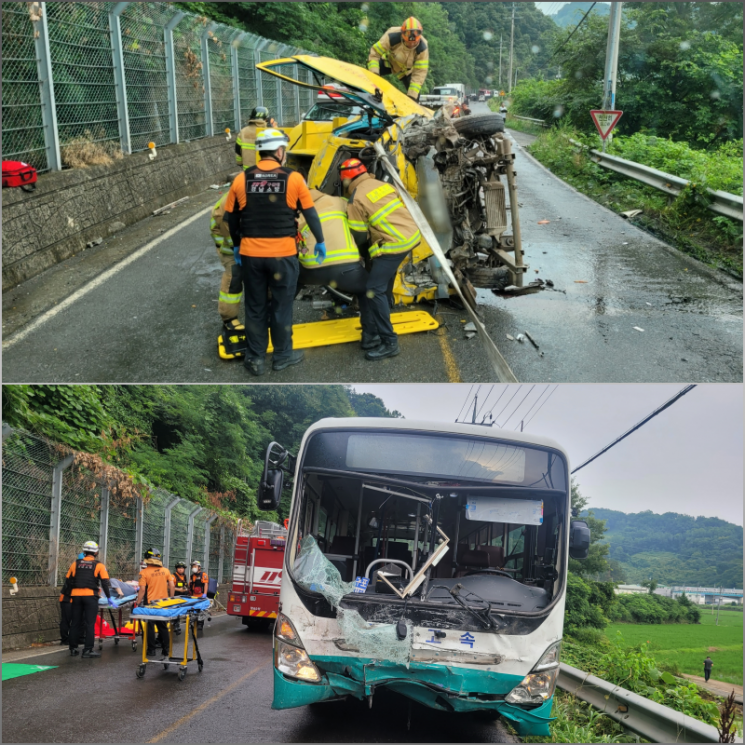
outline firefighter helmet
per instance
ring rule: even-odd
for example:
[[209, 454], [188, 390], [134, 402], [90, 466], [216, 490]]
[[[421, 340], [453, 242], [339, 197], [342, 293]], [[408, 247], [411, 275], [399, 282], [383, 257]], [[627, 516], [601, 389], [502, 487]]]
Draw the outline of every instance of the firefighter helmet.
[[362, 161], [356, 158], [352, 158], [344, 161], [339, 167], [339, 171], [341, 179], [353, 179], [362, 174], [367, 172], [367, 168], [362, 162]]
[[92, 554], [97, 555], [99, 551], [99, 545], [94, 541], [88, 541], [83, 544], [83, 554]]
[[255, 144], [257, 152], [273, 152], [282, 147], [286, 147], [288, 143], [288, 137], [277, 129], [271, 128], [267, 128], [262, 130], [257, 134]]
[[259, 119], [264, 120], [268, 122], [271, 117], [268, 108], [261, 106], [256, 106], [252, 111], [250, 116], [250, 120], [255, 120]]
[[410, 17], [401, 25], [401, 32], [405, 41], [414, 41], [419, 39], [423, 32], [422, 24], [414, 17]]
[[161, 552], [155, 548], [151, 548], [146, 552], [145, 557], [147, 559], [156, 559], [161, 560]]

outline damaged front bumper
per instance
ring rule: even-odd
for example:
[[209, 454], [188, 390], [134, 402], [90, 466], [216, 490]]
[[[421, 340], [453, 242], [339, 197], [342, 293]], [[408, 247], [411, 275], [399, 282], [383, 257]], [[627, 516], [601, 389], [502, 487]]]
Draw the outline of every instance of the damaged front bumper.
[[492, 711], [507, 719], [521, 736], [548, 736], [553, 697], [536, 708], [525, 708], [507, 703], [503, 698], [522, 681], [522, 676], [450, 666], [411, 662], [408, 666], [358, 658], [312, 657], [313, 662], [323, 674], [321, 683], [312, 684], [290, 679], [275, 669], [273, 709], [286, 709], [351, 695], [361, 700], [373, 694], [378, 687], [385, 687], [431, 708], [454, 712]]

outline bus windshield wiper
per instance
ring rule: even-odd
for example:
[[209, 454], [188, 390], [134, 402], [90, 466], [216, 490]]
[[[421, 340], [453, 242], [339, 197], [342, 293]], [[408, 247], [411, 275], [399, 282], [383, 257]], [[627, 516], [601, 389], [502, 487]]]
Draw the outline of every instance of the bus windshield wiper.
[[459, 593], [463, 588], [462, 583], [458, 583], [452, 587], [448, 587], [444, 585], [435, 585], [430, 589], [444, 589], [455, 599], [457, 603], [471, 614], [489, 629], [496, 629], [496, 625], [489, 615], [490, 606], [487, 602], [474, 593], [469, 592], [486, 604], [486, 608], [479, 608], [468, 605]]

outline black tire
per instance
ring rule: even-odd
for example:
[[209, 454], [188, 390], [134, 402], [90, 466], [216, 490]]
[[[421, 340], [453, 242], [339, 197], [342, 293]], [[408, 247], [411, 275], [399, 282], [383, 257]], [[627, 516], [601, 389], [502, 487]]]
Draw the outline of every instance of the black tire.
[[115, 646], [118, 646], [119, 642], [119, 638], [115, 638], [114, 640]]
[[460, 135], [467, 137], [488, 136], [505, 131], [504, 120], [502, 116], [494, 112], [483, 114], [472, 114], [467, 117], [453, 120], [453, 126]]
[[178, 677], [179, 681], [183, 681], [185, 679], [186, 675], [186, 670], [180, 670], [178, 674]]
[[132, 644], [132, 651], [135, 652], [137, 651], [138, 647], [138, 645], [136, 641], [133, 641]]
[[139, 678], [143, 678], [145, 674], [146, 666], [144, 665], [140, 665], [137, 670], [136, 673], [136, 677]]

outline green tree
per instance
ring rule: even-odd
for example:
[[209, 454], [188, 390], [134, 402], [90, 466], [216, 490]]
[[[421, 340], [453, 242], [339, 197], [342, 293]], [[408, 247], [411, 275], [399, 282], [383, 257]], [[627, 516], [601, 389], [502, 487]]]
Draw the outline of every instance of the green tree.
[[[608, 545], [602, 540], [606, 531], [605, 521], [596, 518], [592, 509], [581, 517], [587, 522], [591, 535], [591, 542], [588, 557], [582, 560], [569, 559], [569, 571], [586, 578], [596, 576], [604, 575], [609, 571], [608, 558], [610, 550]], [[582, 514], [590, 500], [582, 496], [578, 484], [572, 479], [571, 490], [571, 505], [573, 513]]]

